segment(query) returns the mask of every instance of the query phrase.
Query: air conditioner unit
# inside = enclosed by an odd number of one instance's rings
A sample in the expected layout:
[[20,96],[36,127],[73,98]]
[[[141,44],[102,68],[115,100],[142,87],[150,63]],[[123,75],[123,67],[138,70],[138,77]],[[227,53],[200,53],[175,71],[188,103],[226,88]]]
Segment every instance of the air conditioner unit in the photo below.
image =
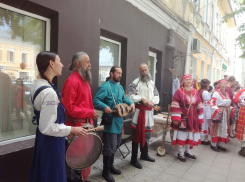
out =
[[192,43],[192,47],[191,50],[192,54],[199,53],[201,52],[201,47],[200,40],[198,39],[193,39]]

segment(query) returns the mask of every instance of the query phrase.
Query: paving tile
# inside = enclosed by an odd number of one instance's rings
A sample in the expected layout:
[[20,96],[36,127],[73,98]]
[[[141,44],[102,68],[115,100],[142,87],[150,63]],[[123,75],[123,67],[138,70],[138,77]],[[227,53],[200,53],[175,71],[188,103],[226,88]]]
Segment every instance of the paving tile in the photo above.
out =
[[209,171],[210,167],[211,166],[203,163],[195,162],[196,163],[192,163],[194,164],[190,167],[193,168],[197,169],[206,173]]
[[174,168],[180,171],[186,172],[190,167],[191,166],[187,165],[183,162],[182,163],[178,162],[174,162],[170,167]]
[[215,160],[216,159],[212,157],[208,157],[204,156],[206,157],[198,157],[196,160],[196,162],[203,163],[203,164],[212,165],[212,164]]
[[180,178],[166,173],[164,173],[159,176],[153,181],[151,182],[177,182],[181,179]]
[[205,176],[206,175],[201,175],[194,172],[187,171],[183,177],[181,177],[189,181],[194,182],[202,182],[204,180]]
[[175,168],[170,167],[168,168],[163,172],[177,177],[181,177],[186,173],[183,171],[181,171]]
[[215,173],[211,171],[207,173],[209,174],[206,175],[206,178],[208,178],[218,182],[225,182],[227,180],[227,176]]
[[202,182],[204,179],[207,172],[201,171],[201,170],[194,167],[190,167],[183,177],[182,178],[195,182]]
[[[242,173],[236,171],[232,169],[229,171],[229,176],[227,177],[232,178],[238,180],[245,181],[245,173],[244,172]],[[245,169],[244,170],[245,172]]]
[[211,166],[216,168],[229,170],[230,169],[230,165],[229,164],[225,164],[220,162],[215,161],[211,164],[213,165]]
[[216,167],[214,166],[212,166],[209,171],[210,172],[218,174],[225,176],[228,176],[229,172],[229,167],[228,169]]
[[177,182],[188,182],[190,181],[185,179],[181,179]]
[[232,178],[228,177],[227,182],[244,182],[245,180],[241,180],[243,181]]
[[[203,182],[218,182],[214,180],[206,177]],[[224,180],[224,182],[225,182],[225,181]]]
[[[172,153],[166,155],[162,157],[156,156],[156,147],[161,145],[161,137],[153,139],[151,141],[154,145],[150,144],[149,155],[157,160],[154,163],[146,161],[140,160],[139,161],[142,165],[144,169],[138,169],[134,167],[130,164],[131,154],[129,154],[124,160],[121,154],[118,151],[115,156],[114,166],[123,172],[121,175],[113,175],[117,182],[187,182],[235,182],[245,182],[245,159],[237,154],[240,149],[240,143],[236,140],[231,140],[225,147],[229,150],[226,152],[215,152],[211,150],[209,146],[202,145],[195,147],[191,152],[196,155],[197,159],[195,160],[187,158],[187,162],[181,162],[177,157],[177,149],[172,147]],[[94,165],[92,167],[91,174],[89,180],[93,182],[101,182],[105,181],[101,175],[103,167],[103,158],[101,155]],[[170,145],[166,143],[166,148],[170,149]],[[130,143],[126,145],[128,145],[131,151],[131,145]],[[120,148],[124,151],[125,147]]]

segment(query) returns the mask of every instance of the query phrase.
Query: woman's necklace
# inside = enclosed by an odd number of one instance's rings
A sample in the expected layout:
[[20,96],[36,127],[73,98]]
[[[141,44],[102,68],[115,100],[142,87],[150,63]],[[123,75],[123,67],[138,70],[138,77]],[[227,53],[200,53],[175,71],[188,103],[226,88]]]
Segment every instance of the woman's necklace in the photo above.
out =
[[189,91],[191,92],[190,96],[188,95],[188,91],[183,87],[184,91],[185,90],[187,94],[183,93],[183,98],[184,108],[187,110],[191,109],[189,108],[191,107],[187,108],[186,107],[184,98],[184,94],[185,95],[189,96],[190,98],[190,104],[191,106],[192,98],[192,90]]

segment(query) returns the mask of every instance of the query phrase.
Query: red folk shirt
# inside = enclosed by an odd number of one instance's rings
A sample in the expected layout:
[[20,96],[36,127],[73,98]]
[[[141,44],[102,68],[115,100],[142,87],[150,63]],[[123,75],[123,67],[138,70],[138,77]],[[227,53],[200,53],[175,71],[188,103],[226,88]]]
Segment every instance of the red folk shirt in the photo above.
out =
[[[62,92],[62,102],[66,110],[66,116],[71,117],[77,119],[82,119],[91,118],[93,117],[94,109],[92,101],[91,89],[88,83],[82,80],[81,76],[78,72],[74,71],[68,78],[65,82]],[[70,125],[70,122],[65,121],[67,125]],[[67,111],[68,113],[70,115],[67,115]]]

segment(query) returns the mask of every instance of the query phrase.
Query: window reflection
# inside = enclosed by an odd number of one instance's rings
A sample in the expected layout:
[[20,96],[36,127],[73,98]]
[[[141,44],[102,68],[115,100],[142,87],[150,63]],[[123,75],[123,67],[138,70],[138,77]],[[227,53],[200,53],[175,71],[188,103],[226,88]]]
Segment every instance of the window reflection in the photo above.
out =
[[30,90],[35,80],[37,79],[38,73],[36,66],[36,56],[39,52],[44,50],[46,21],[41,20],[8,10],[0,8],[0,142],[6,140],[33,134],[35,134],[36,126],[32,124],[33,109],[30,97]]

